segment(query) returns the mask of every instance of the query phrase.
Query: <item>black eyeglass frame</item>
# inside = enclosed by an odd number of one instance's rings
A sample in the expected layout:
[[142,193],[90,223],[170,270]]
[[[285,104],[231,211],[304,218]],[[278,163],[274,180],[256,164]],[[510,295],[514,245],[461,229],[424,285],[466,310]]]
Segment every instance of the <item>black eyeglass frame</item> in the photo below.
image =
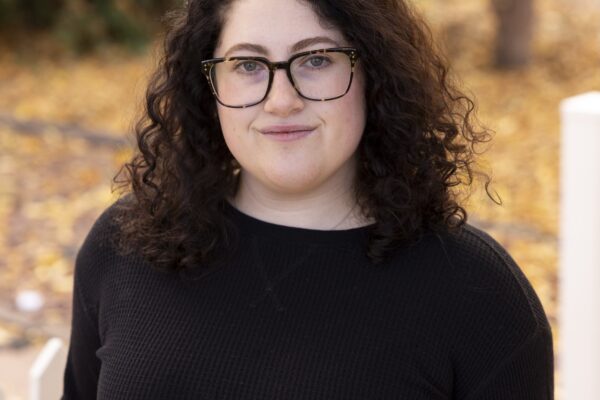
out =
[[[217,101],[223,106],[231,108],[247,108],[258,104],[265,100],[269,93],[273,82],[274,74],[277,69],[284,69],[290,82],[300,97],[313,101],[328,101],[340,98],[347,94],[350,88],[352,83],[355,65],[359,57],[357,49],[350,47],[335,47],[333,48],[317,49],[294,54],[287,61],[277,62],[272,62],[265,57],[255,56],[241,56],[214,58],[201,61],[201,68]],[[294,60],[301,57],[314,54],[325,54],[332,52],[338,52],[345,53],[350,58],[351,68],[349,83],[344,93],[338,96],[323,99],[319,98],[311,98],[302,94],[294,82],[291,72],[290,67]],[[235,60],[246,61],[259,61],[267,65],[269,70],[269,79],[267,88],[264,97],[256,102],[239,106],[234,106],[223,103],[217,93],[213,81],[212,72],[215,65],[221,62],[228,61],[237,61]]]

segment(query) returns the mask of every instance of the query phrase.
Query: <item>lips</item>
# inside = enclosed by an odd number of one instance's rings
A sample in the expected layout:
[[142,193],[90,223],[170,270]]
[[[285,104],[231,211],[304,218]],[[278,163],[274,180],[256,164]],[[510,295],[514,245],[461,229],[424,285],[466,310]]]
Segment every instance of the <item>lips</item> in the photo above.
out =
[[302,125],[274,125],[272,126],[268,126],[258,130],[264,134],[290,134],[296,132],[306,132],[311,131],[316,128],[312,126]]

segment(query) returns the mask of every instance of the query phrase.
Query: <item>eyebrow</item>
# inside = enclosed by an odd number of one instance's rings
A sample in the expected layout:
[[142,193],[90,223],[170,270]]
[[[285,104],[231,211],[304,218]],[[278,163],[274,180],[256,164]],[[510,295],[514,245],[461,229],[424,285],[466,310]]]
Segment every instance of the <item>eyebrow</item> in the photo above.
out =
[[[300,41],[291,46],[290,49],[291,52],[296,52],[300,50],[315,44],[326,43],[332,44],[336,47],[340,46],[336,41],[328,37],[324,36],[317,36],[315,37],[307,38]],[[244,43],[235,44],[230,48],[225,53],[223,57],[226,58],[231,53],[235,51],[245,50],[255,52],[264,55],[268,55],[269,52],[264,46],[256,44],[244,42]]]

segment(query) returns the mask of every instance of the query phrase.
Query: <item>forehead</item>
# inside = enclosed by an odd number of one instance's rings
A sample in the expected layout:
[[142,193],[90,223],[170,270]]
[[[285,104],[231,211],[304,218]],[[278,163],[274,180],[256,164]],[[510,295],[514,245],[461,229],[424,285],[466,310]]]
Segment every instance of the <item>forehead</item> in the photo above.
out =
[[308,4],[298,0],[235,0],[224,14],[224,22],[215,51],[215,56],[222,56],[231,46],[243,42],[261,45],[269,51],[268,56],[275,56],[284,57],[290,54],[290,50],[292,45],[306,38],[318,36],[325,36],[331,38],[341,45],[347,45],[341,32],[330,24],[324,24]]

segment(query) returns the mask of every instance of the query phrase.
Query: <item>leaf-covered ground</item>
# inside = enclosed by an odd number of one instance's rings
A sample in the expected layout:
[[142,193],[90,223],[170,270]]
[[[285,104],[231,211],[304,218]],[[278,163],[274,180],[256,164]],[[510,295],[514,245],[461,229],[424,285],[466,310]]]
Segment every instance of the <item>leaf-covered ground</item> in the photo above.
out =
[[[68,337],[73,265],[76,252],[91,225],[100,212],[115,199],[110,190],[111,178],[128,155],[127,146],[117,144],[130,131],[142,97],[147,77],[155,62],[151,51],[144,56],[129,56],[120,52],[104,52],[87,58],[52,60],[23,56],[0,49],[0,281],[0,349],[40,342],[53,333]],[[458,80],[468,95],[476,101],[478,121],[495,132],[494,139],[481,157],[479,166],[493,178],[490,190],[501,197],[503,205],[498,206],[484,196],[482,180],[465,204],[473,224],[481,226],[505,246],[529,278],[540,297],[553,326],[557,359],[559,334],[557,323],[557,246],[559,199],[559,158],[560,130],[559,103],[564,98],[600,88],[600,12],[557,0],[540,0],[537,4],[538,14],[533,64],[529,68],[516,71],[496,71],[491,65],[494,29],[494,19],[487,1],[444,1],[422,0],[415,2],[422,8],[440,43],[446,48]],[[14,296],[28,288],[44,294],[45,304],[40,311],[28,314],[17,312]],[[92,135],[116,138],[114,142],[78,138],[77,133],[83,130],[92,131]],[[18,121],[30,123],[18,127]]]

